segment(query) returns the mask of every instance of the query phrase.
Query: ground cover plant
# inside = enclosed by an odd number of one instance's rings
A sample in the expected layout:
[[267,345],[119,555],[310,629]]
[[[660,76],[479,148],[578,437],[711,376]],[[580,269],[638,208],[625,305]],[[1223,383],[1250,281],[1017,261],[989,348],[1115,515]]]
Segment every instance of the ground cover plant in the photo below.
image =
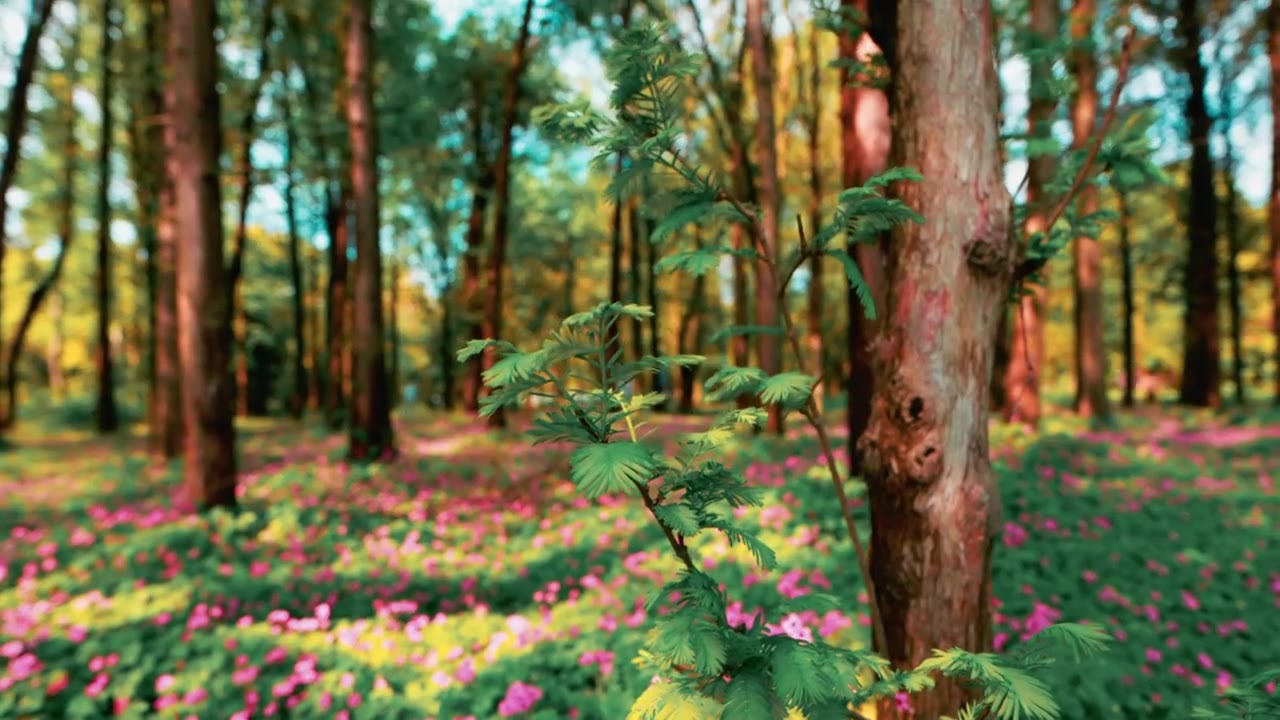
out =
[[[248,436],[242,515],[181,516],[162,499],[171,475],[147,476],[139,447],[80,440],[78,459],[56,448],[30,447],[0,460],[6,479],[19,467],[41,469],[41,481],[6,485],[7,514],[0,612],[0,717],[439,717],[622,718],[654,674],[633,664],[649,630],[675,608],[668,598],[647,611],[646,598],[677,565],[640,503],[613,496],[587,503],[568,478],[561,448],[518,451],[499,464],[488,458],[510,437],[479,435],[474,421],[419,418],[398,423],[404,437],[477,437],[471,441],[409,443],[397,463],[369,469],[344,465],[337,446],[280,423]],[[1065,621],[1096,623],[1115,638],[1107,652],[1082,665],[1065,663],[1042,674],[1067,717],[1182,718],[1280,660],[1272,638],[1280,629],[1280,555],[1274,535],[1280,440],[1224,427],[1190,441],[1135,429],[1095,440],[1054,434],[1000,459],[1001,480],[1009,510],[996,565],[997,626],[1002,650],[1014,649],[1048,624]],[[733,598],[726,612],[738,622],[850,649],[865,647],[869,619],[864,606],[818,612],[783,612],[800,597],[857,586],[857,572],[811,435],[785,442],[739,437],[727,443],[725,460],[761,490],[766,509],[748,509],[738,521],[775,549],[783,571],[760,571],[748,554],[715,537],[700,547],[701,562]],[[675,450],[675,432],[697,429],[691,422],[655,424],[653,438]],[[49,497],[48,484],[61,483],[72,491]],[[1274,698],[1274,686],[1263,682],[1258,694]],[[282,438],[297,450],[278,455]]]

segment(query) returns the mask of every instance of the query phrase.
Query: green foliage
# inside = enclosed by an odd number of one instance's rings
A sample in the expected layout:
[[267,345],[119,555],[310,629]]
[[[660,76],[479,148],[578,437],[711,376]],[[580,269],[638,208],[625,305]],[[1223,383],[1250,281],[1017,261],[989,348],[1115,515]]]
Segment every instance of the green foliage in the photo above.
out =
[[[725,587],[700,568],[689,540],[710,530],[745,548],[760,568],[771,569],[777,562],[776,552],[732,510],[764,501],[739,473],[708,456],[731,439],[739,425],[758,425],[766,416],[761,408],[731,411],[714,421],[707,431],[688,434],[670,457],[642,440],[636,429],[644,412],[662,402],[659,394],[630,394],[628,384],[639,376],[682,364],[698,365],[704,358],[691,356],[627,359],[615,331],[621,320],[649,318],[651,308],[608,301],[565,319],[536,350],[525,351],[499,339],[473,340],[457,353],[460,361],[490,350],[498,357],[483,378],[492,391],[483,404],[486,413],[536,395],[554,402],[529,435],[535,443],[556,440],[576,444],[569,474],[582,495],[593,499],[608,494],[639,496],[683,569],[651,596],[650,610],[665,596],[679,599],[650,635],[639,661],[659,677],[633,704],[628,718],[708,718],[730,714],[773,719],[795,712],[810,718],[839,717],[851,707],[896,693],[925,691],[935,673],[968,678],[986,691],[981,701],[967,712],[1011,720],[1056,718],[1058,707],[1031,671],[992,655],[942,650],[910,672],[890,673],[884,660],[817,640],[767,632],[762,623],[747,627],[729,625]],[[721,219],[748,224],[758,252],[777,252],[760,244],[757,212],[731,195],[715,172],[696,167],[680,142],[679,115],[688,79],[697,72],[698,61],[668,43],[663,25],[643,25],[623,31],[605,59],[613,83],[608,116],[581,102],[541,108],[535,114],[545,131],[595,147],[601,165],[624,153],[627,161],[607,191],[618,203],[641,183],[656,189],[668,212],[651,239],[658,242],[690,223]],[[869,293],[849,249],[905,222],[924,222],[913,210],[883,194],[889,183],[921,180],[911,169],[895,169],[841,194],[835,216],[780,267],[785,277],[813,253],[838,257],[870,314]],[[753,394],[763,402],[794,410],[810,404],[815,378],[799,371],[770,376],[758,368],[723,367],[705,382],[711,398]],[[669,256],[662,267],[698,275],[713,269],[727,248],[705,248]],[[1076,652],[1097,651],[1102,641],[1096,630],[1063,625],[1053,635]],[[729,328],[728,334],[787,334],[779,327]],[[828,605],[830,598],[813,598],[809,604]],[[763,262],[778,264],[778,257],[762,256]]]

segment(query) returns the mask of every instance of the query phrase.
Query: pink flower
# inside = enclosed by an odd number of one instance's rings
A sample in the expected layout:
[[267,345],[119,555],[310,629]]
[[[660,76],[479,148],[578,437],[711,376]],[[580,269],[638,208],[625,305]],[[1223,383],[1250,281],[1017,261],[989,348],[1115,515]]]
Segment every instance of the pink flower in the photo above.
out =
[[542,698],[543,692],[539,687],[516,681],[509,687],[505,696],[500,702],[498,708],[499,715],[503,717],[510,717],[527,712]]

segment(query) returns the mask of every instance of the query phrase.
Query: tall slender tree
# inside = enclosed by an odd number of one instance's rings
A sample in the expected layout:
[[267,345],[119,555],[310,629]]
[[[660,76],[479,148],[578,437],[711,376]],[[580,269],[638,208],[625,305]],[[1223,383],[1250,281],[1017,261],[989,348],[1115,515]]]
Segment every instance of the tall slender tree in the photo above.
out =
[[[765,24],[764,0],[746,0],[746,41],[750,49],[757,110],[756,139],[759,158],[759,202],[762,214],[762,236],[758,239],[766,249],[762,254],[771,254],[780,242],[780,198],[777,154],[775,140],[776,125],[773,86],[773,71],[768,28]],[[757,261],[756,324],[763,327],[779,328],[778,288],[779,280],[772,267]],[[758,349],[760,367],[767,375],[774,375],[781,371],[780,345],[774,335],[760,335]],[[775,403],[768,408],[768,430],[780,435],[784,430],[782,408]]]
[[[507,75],[502,104],[501,135],[494,176],[495,200],[494,237],[488,266],[484,337],[498,338],[502,333],[503,297],[509,215],[510,211],[511,177],[514,131],[517,120],[517,111],[521,93],[521,83],[528,61],[534,0],[526,0],[518,36]],[[489,416],[489,426],[496,428],[506,427],[505,414],[500,409]],[[491,348],[485,354],[482,365],[486,368],[491,367],[496,358]]]
[[[55,291],[63,270],[67,253],[74,240],[75,196],[74,191],[80,156],[80,149],[75,130],[78,116],[74,103],[74,96],[79,80],[76,63],[79,58],[79,28],[70,28],[70,41],[66,46],[57,85],[60,90],[59,124],[62,132],[61,158],[63,165],[57,205],[58,250],[51,267],[30,294],[5,357],[4,375],[4,399],[0,399],[0,430],[12,426],[17,421],[17,367],[30,329],[43,304]],[[52,361],[50,376],[51,389],[58,384],[55,380],[60,363]]]
[[1240,205],[1236,185],[1236,154],[1230,131],[1235,119],[1233,95],[1236,91],[1233,73],[1230,68],[1232,61],[1227,59],[1220,74],[1218,108],[1220,134],[1223,142],[1221,165],[1224,190],[1224,231],[1227,250],[1226,263],[1228,326],[1231,351],[1231,376],[1234,402],[1241,405],[1246,402],[1245,365],[1243,346],[1243,319],[1242,296],[1243,288],[1239,258],[1242,247]]
[[380,215],[377,167],[378,145],[376,111],[373,99],[372,73],[374,60],[371,0],[351,0],[348,19],[345,66],[347,82],[346,113],[351,145],[351,182],[355,211],[356,266],[354,276],[352,342],[353,365],[349,453],[353,460],[375,460],[394,452],[385,361],[382,278],[383,272],[380,248]]
[[[1041,413],[1041,384],[1045,352],[1043,315],[1047,292],[1043,284],[1036,284],[1020,297],[1013,310],[1011,352],[1006,370],[1005,405],[1007,419],[1033,427],[1039,424]],[[1060,30],[1060,16],[1057,0],[1032,0],[1030,7],[1031,73],[1029,86],[1028,133],[1031,138],[1049,139],[1057,102],[1052,83],[1053,61],[1050,52]],[[1025,238],[1049,230],[1046,226],[1052,203],[1047,194],[1057,160],[1052,154],[1042,153],[1029,160],[1026,199],[1028,210],[1024,228]],[[1087,86],[1080,97],[1096,98],[1091,79],[1080,79]],[[1077,0],[1073,14],[1093,5],[1090,0]],[[1077,100],[1077,115],[1084,100]]]
[[[1267,13],[1267,51],[1269,62],[1270,95],[1272,111],[1272,154],[1269,208],[1270,259],[1272,286],[1272,320],[1275,339],[1274,361],[1276,367],[1280,368],[1280,113],[1275,110],[1280,107],[1280,0],[1272,0]],[[1274,402],[1280,405],[1280,369],[1275,373]]]
[[1200,55],[1203,28],[1202,9],[1198,0],[1179,0],[1177,25],[1182,41],[1180,58],[1191,89],[1185,103],[1191,149],[1188,226],[1189,242],[1184,285],[1185,300],[1183,368],[1178,399],[1184,405],[1215,407],[1220,404],[1220,386],[1221,378],[1218,273],[1218,258],[1216,250],[1218,209],[1213,166],[1209,144],[1212,122],[1206,104],[1207,71]]
[[295,179],[296,163],[297,135],[291,97],[283,90],[278,97],[285,128],[285,180],[284,195],[290,276],[293,288],[292,303],[294,326],[293,383],[289,405],[290,411],[296,418],[301,418],[309,405],[313,389],[307,370],[307,351],[305,299],[306,286],[303,275],[301,243],[297,220]]
[[247,319],[242,297],[242,279],[248,227],[248,213],[254,190],[252,150],[257,122],[257,108],[270,74],[270,48],[275,16],[274,0],[265,0],[261,4],[261,19],[258,47],[257,71],[245,100],[246,104],[238,128],[239,152],[236,159],[237,190],[236,221],[228,277],[230,299],[228,305],[233,315],[231,322],[235,339],[236,368],[235,373],[237,410],[240,415],[250,415],[249,352],[247,333]]
[[[1073,241],[1074,260],[1076,412],[1083,417],[1105,418],[1110,414],[1106,380],[1106,355],[1101,268],[1102,251],[1097,238],[1085,233]],[[1097,11],[1095,0],[1076,0],[1070,16],[1072,46],[1069,61],[1076,79],[1076,88],[1072,110],[1073,148],[1084,150],[1094,135],[1098,117],[1097,63],[1092,40]],[[1090,183],[1081,189],[1076,199],[1078,211],[1081,217],[1098,211],[1098,187]]]
[[1133,272],[1134,264],[1131,234],[1132,215],[1128,192],[1123,189],[1117,189],[1117,201],[1119,213],[1118,226],[1121,274],[1122,322],[1122,353],[1124,368],[1124,385],[1122,405],[1127,408],[1132,408],[1135,403],[1136,378],[1135,319],[1136,310],[1135,289]]
[[222,203],[218,161],[221,149],[220,102],[217,88],[218,58],[215,36],[218,23],[214,0],[168,0],[168,54],[170,73],[167,98],[169,124],[166,136],[173,194],[177,256],[176,268],[178,343],[182,386],[190,390],[182,395],[185,454],[184,486],[189,500],[203,507],[236,505],[236,436],[233,422],[234,400],[229,369],[231,336],[222,231]]
[[114,128],[113,95],[113,55],[115,12],[113,0],[102,0],[102,29],[100,47],[100,91],[99,104],[101,115],[98,154],[97,219],[97,261],[96,265],[97,343],[95,358],[97,381],[97,391],[94,416],[97,430],[101,433],[114,432],[120,424],[115,395],[111,332],[112,306],[112,244],[111,223],[112,217],[109,193],[111,178],[111,157]]
[[[5,129],[5,151],[0,163],[0,317],[3,316],[4,287],[3,282],[7,240],[5,231],[7,219],[8,194],[16,178],[28,116],[27,98],[34,77],[39,55],[39,46],[54,4],[54,0],[39,0],[30,21],[20,51],[12,88],[8,96],[7,119]],[[0,354],[3,354],[3,336],[0,334]]]
[[[897,667],[913,667],[938,647],[988,651],[992,641],[991,555],[999,525],[999,496],[988,448],[988,385],[996,327],[1010,287],[1012,268],[1011,199],[1003,181],[997,121],[998,83],[988,0],[939,0],[928,3],[900,3],[889,55],[893,72],[893,164],[917,168],[925,181],[898,185],[892,192],[926,218],[926,223],[896,228],[889,252],[887,318],[875,350],[875,391],[870,425],[860,442],[872,511],[871,570],[888,643],[878,650]],[[914,699],[914,717],[957,715],[973,691],[962,682],[943,677],[932,691]],[[888,702],[879,717],[900,718],[904,713]]]
[[[886,168],[891,138],[888,96],[883,88],[883,80],[872,68],[873,59],[879,54],[884,61],[883,47],[867,32],[841,34],[838,50],[842,61],[840,107],[842,158],[842,182],[845,187],[859,185]],[[877,312],[875,318],[868,317],[857,294],[850,288],[845,294],[849,326],[847,345],[849,360],[849,376],[846,386],[848,431],[851,445],[855,445],[866,430],[870,417],[875,378],[871,364],[870,345],[878,333],[885,295],[884,244],[860,244],[854,248],[854,257],[871,291]],[[875,6],[869,6],[867,0],[843,0],[841,7],[847,21],[860,28],[870,28],[873,14],[882,14],[890,3],[880,0]],[[850,453],[851,474],[861,475],[861,454]]]

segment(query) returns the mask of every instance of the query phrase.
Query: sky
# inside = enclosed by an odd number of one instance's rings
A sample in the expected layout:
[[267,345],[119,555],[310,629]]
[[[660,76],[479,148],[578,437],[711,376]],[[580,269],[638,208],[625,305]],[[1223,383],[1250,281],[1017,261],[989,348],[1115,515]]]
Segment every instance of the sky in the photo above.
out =
[[[1255,112],[1254,122],[1237,121],[1231,130],[1231,137],[1239,155],[1238,186],[1245,200],[1257,206],[1266,201],[1270,174],[1270,110],[1264,107],[1261,112]],[[560,50],[559,64],[570,86],[599,100],[606,96],[607,90],[602,65],[585,40]],[[6,89],[11,86],[13,67],[25,28],[30,0],[0,0],[0,81]],[[1018,57],[1002,64],[1000,72],[1005,87],[1007,131],[1025,123],[1027,76],[1027,64]],[[521,0],[435,0],[433,8],[448,29],[468,12],[515,15],[520,10]],[[277,188],[265,184],[257,190],[251,210],[251,222],[257,222],[272,230],[283,230],[283,200]],[[1164,97],[1175,90],[1166,87],[1158,71],[1147,71],[1130,79],[1125,97]],[[1256,63],[1241,72],[1240,85],[1245,88],[1266,82],[1263,63]],[[1025,172],[1025,162],[1012,157],[1006,168],[1006,182],[1012,191],[1019,185]],[[1157,160],[1175,160],[1186,153],[1186,142],[1169,142],[1157,148]],[[76,98],[88,116],[96,115],[96,102],[87,90],[84,98]],[[127,241],[133,237],[133,229],[122,222],[113,231],[118,240]],[[122,177],[113,187],[113,196],[128,198],[127,181]],[[15,209],[26,205],[26,195],[19,189],[10,192]],[[809,3],[798,2],[793,4],[796,21],[803,22]],[[20,220],[11,213],[10,227],[20,233]],[[723,3],[712,0],[699,0],[708,10]],[[271,148],[260,147],[262,157],[278,155]],[[1216,77],[1211,75],[1209,93],[1216,96]],[[1214,135],[1215,148],[1220,152],[1221,140]],[[783,31],[788,24],[778,21],[778,30]],[[1064,122],[1061,131],[1069,133]]]

